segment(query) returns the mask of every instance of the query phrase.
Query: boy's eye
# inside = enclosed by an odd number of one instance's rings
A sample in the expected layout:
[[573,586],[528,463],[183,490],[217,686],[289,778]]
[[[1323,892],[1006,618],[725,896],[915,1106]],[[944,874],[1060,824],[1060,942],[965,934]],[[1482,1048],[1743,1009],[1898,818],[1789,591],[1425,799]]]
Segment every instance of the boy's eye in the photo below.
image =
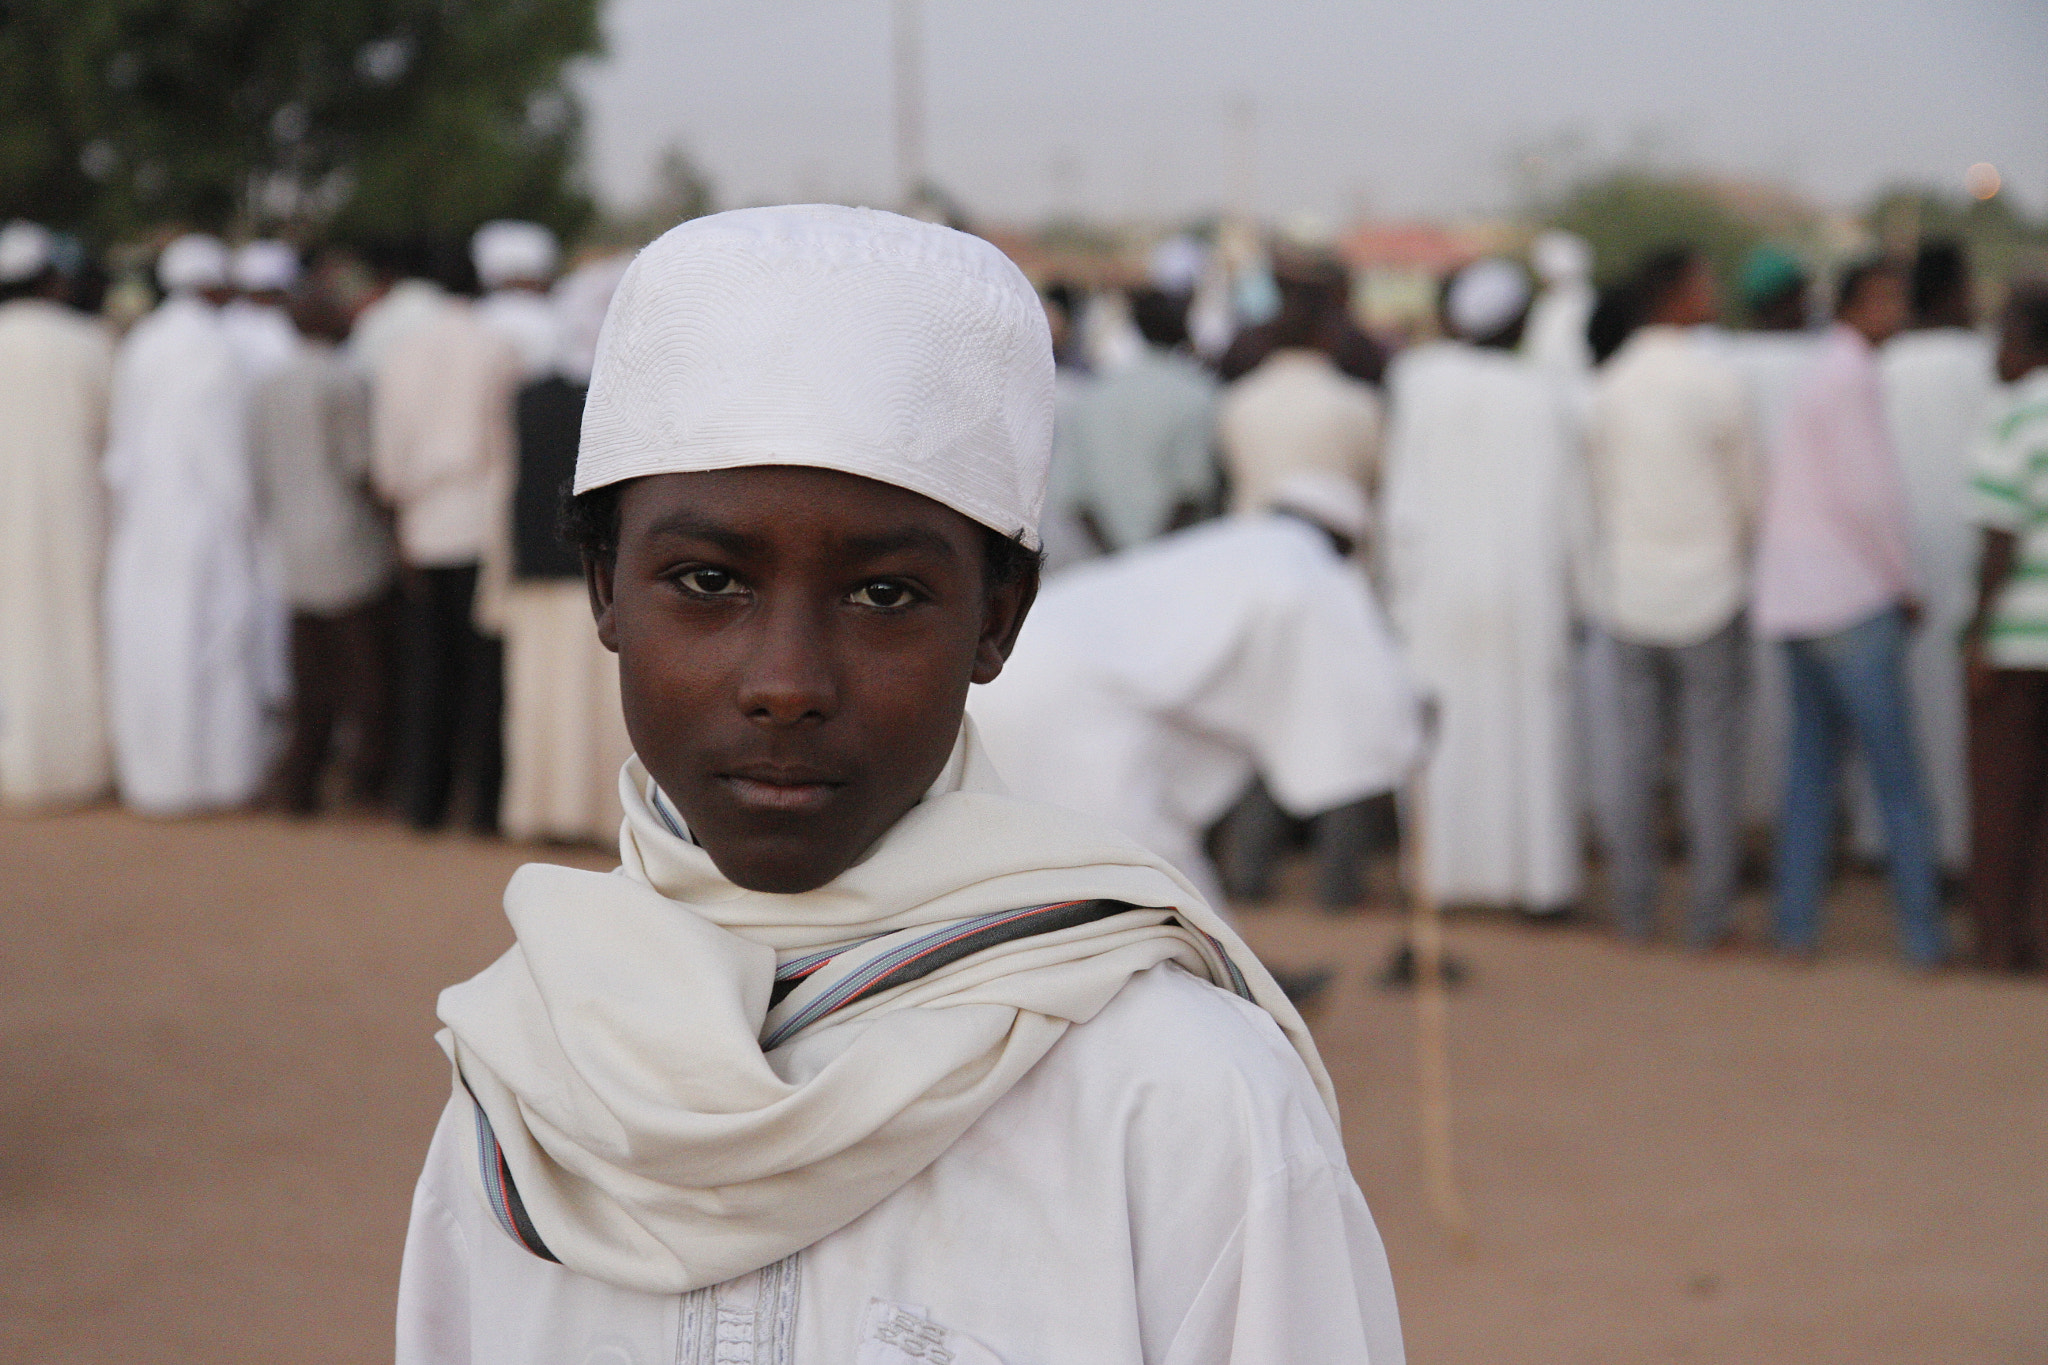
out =
[[676,581],[689,591],[699,596],[723,596],[734,595],[744,590],[733,575],[725,570],[710,568],[698,568],[686,571],[676,576]]
[[850,594],[849,600],[858,605],[884,609],[899,608],[908,604],[913,598],[909,588],[900,583],[888,580],[877,580],[863,585]]

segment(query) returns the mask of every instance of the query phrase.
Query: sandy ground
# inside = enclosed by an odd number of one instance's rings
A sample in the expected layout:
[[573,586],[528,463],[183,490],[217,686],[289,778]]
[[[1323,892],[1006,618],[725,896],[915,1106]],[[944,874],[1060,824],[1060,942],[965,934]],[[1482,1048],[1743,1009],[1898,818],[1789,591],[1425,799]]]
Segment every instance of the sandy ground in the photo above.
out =
[[[1373,988],[1372,973],[1400,930],[1391,914],[1335,919],[1281,907],[1247,916],[1248,933],[1275,964],[1340,969],[1316,1028],[1345,1104],[1349,1148],[1392,1255],[1412,1358],[1419,1365],[1590,1365],[1668,1362],[2048,1363],[2048,987],[1951,975],[1914,979],[1891,965],[1873,886],[1863,878],[1844,890],[1828,959],[1808,970],[1750,957],[1625,950],[1595,931],[1459,918],[1451,942],[1473,972],[1451,1015],[1459,1168],[1478,1234],[1462,1252],[1433,1223],[1420,1189],[1409,999]],[[436,990],[486,964],[509,939],[496,899],[510,870],[535,856],[596,867],[601,855],[412,836],[383,826],[226,818],[168,825],[105,812],[0,824],[0,1360],[31,1362],[368,1362],[389,1358],[389,1314],[410,1185],[448,1078],[431,1038]]]

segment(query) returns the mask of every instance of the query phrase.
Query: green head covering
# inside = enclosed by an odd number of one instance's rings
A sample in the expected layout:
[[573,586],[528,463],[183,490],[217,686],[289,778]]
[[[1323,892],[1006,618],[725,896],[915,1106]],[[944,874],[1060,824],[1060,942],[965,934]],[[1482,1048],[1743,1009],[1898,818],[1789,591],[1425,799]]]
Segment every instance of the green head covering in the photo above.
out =
[[1805,277],[1804,268],[1796,255],[1781,246],[1766,245],[1754,249],[1744,262],[1737,283],[1737,291],[1744,305],[1753,310],[1761,307],[1791,288],[1803,282]]

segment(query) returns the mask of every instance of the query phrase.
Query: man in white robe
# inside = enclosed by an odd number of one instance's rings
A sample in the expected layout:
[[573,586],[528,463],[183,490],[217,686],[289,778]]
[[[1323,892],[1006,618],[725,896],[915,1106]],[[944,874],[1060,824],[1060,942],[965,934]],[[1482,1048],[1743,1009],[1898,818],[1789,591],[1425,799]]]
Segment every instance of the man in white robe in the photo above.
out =
[[112,359],[112,343],[101,326],[57,302],[66,282],[52,263],[50,234],[39,225],[17,220],[0,230],[0,484],[7,492],[0,500],[0,807],[31,808],[81,803],[101,796],[112,780],[103,688],[100,592],[105,536],[101,463],[104,453]]
[[555,275],[559,251],[555,236],[544,227],[528,222],[503,220],[486,223],[471,238],[471,258],[485,295],[475,305],[478,316],[519,348],[526,382],[544,378],[555,369],[561,346],[559,317],[548,292]]
[[[300,279],[300,262],[295,248],[276,239],[257,239],[235,249],[230,258],[230,280],[237,293],[221,310],[221,321],[240,362],[246,392],[253,398],[263,386],[292,365],[304,351],[301,337],[288,312],[289,292]],[[290,656],[291,614],[283,554],[274,528],[265,521],[258,526],[257,557],[261,603],[259,621],[263,696],[268,706],[280,709],[292,695]]]
[[1335,320],[1345,319],[1345,296],[1334,280],[1322,284],[1292,283],[1285,292],[1282,311],[1265,330],[1263,341],[1271,346],[1254,367],[1226,385],[1218,410],[1218,434],[1232,511],[1257,511],[1270,505],[1275,489],[1291,475],[1318,470],[1349,478],[1368,494],[1377,482],[1382,436],[1382,407],[1373,386],[1343,371],[1323,346]]
[[262,607],[256,564],[253,485],[246,440],[247,387],[219,311],[228,298],[227,252],[214,238],[190,234],[169,244],[158,263],[158,277],[169,298],[127,335],[116,358],[106,473],[113,513],[106,582],[109,682],[118,786],[124,803],[154,815],[241,805],[256,793],[271,753],[263,698]]
[[1529,290],[1518,268],[1494,258],[1461,271],[1447,298],[1448,318],[1461,340],[1424,347],[1397,358],[1389,382],[1390,425],[1382,542],[1393,620],[1420,689],[1437,703],[1437,735],[1419,787],[1428,857],[1422,871],[1439,901],[1510,906],[1541,913],[1567,909],[1580,894],[1582,849],[1573,731],[1572,586],[1582,491],[1571,400],[1553,379],[1514,352]]
[[986,242],[888,213],[803,205],[692,219],[643,250],[621,284],[591,385],[578,459],[575,521],[605,642],[617,650],[637,755],[622,774],[622,868],[611,874],[529,864],[505,893],[515,946],[438,1004],[456,1077],[417,1187],[399,1282],[398,1365],[556,1365],[560,1362],[821,1365],[1400,1363],[1403,1353],[1387,1260],[1342,1149],[1332,1089],[1308,1033],[1266,969],[1171,866],[1094,819],[1006,793],[963,706],[970,684],[994,680],[1029,606],[1051,437],[1052,361],[1042,311],[1021,272]]
[[1522,342],[1522,351],[1531,361],[1570,382],[1587,376],[1593,362],[1587,327],[1597,298],[1591,280],[1593,261],[1590,245],[1576,234],[1554,230],[1539,235],[1531,246],[1531,261],[1544,287],[1531,309]]
[[592,261],[566,275],[552,292],[561,348],[548,376],[525,385],[517,398],[518,467],[512,490],[501,613],[505,650],[505,780],[500,827],[509,838],[615,844],[622,816],[616,775],[632,751],[620,706],[617,659],[598,641],[579,555],[558,533],[561,488],[573,475],[581,416],[604,314],[631,257],[619,255]]
[[468,822],[477,832],[496,832],[502,787],[503,661],[497,614],[502,579],[483,579],[481,571],[505,536],[507,491],[512,475],[513,403],[525,365],[515,345],[481,318],[469,302],[445,295],[429,316],[384,352],[372,391],[372,485],[394,510],[400,559],[407,568],[401,642],[402,691],[398,757],[400,797],[406,819],[418,830],[438,829],[445,821],[458,785],[468,790]]
[[237,293],[221,310],[221,323],[235,349],[252,391],[290,364],[300,350],[300,337],[287,311],[288,295],[300,274],[297,253],[285,242],[261,238],[238,247],[231,256],[230,279]]
[[416,243],[386,242],[375,245],[365,253],[376,283],[373,295],[358,308],[344,353],[363,375],[375,380],[390,352],[414,332],[434,319],[452,300],[440,282],[429,277],[432,267],[430,253]]
[[1075,568],[1046,585],[1002,677],[972,694],[970,710],[1004,779],[1016,793],[1094,815],[1173,864],[1217,906],[1224,897],[1202,839],[1257,774],[1288,813],[1306,819],[1394,789],[1407,779],[1420,745],[1420,710],[1369,587],[1348,553],[1366,528],[1364,499],[1342,475],[1298,475],[1276,491],[1273,510],[1238,514],[1177,533],[1145,547]]
[[[1996,384],[1992,344],[1973,327],[1972,281],[1960,248],[1945,242],[1922,247],[1912,275],[1914,325],[1887,343],[1880,356],[1887,415],[1904,484],[1924,617],[1910,644],[1908,670],[1917,742],[1937,825],[1941,861],[1953,872],[1968,864],[1969,825],[1964,682],[1961,655],[1955,643],[1975,607],[1977,543],[1969,483],[1971,457],[1993,406]],[[1859,784],[1859,833],[1866,852],[1880,849],[1879,825],[1867,784]]]

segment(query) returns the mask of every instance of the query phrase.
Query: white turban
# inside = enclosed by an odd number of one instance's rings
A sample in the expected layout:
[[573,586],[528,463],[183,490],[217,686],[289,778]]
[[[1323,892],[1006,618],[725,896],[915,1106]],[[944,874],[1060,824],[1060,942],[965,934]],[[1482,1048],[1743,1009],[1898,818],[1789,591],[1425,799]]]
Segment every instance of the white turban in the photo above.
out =
[[1551,230],[1540,234],[1532,244],[1531,259],[1538,276],[1548,285],[1559,285],[1583,281],[1591,274],[1592,254],[1589,244],[1579,235],[1559,230]]
[[641,252],[620,285],[602,330],[582,431],[575,492],[647,475],[765,465],[797,465],[834,469],[910,489],[1035,548],[1052,444],[1053,366],[1049,328],[1037,294],[1018,268],[992,244],[958,231],[880,211],[829,206],[791,206],[733,211],[683,222]]
[[0,284],[11,285],[30,280],[46,271],[53,262],[53,238],[49,230],[39,224],[23,220],[15,220],[0,229]]
[[158,282],[165,291],[173,293],[220,288],[226,285],[228,277],[228,254],[222,243],[215,237],[204,234],[187,234],[172,241],[163,251],[157,263]]
[[484,224],[471,239],[471,257],[479,279],[487,289],[495,289],[516,281],[546,282],[553,274],[558,260],[558,247],[554,235],[546,228],[531,222],[500,220]]
[[1363,491],[1356,480],[1328,470],[1301,470],[1283,477],[1265,501],[1270,510],[1297,513],[1355,542],[1363,540],[1371,525],[1370,511]]
[[297,253],[289,244],[274,240],[256,240],[243,245],[234,252],[231,264],[231,280],[238,289],[249,292],[288,291],[297,281],[300,269]]
[[1447,301],[1447,311],[1452,328],[1459,336],[1469,340],[1483,340],[1501,332],[1523,314],[1530,300],[1530,283],[1520,267],[1502,258],[1485,258],[1463,269],[1453,282]]

